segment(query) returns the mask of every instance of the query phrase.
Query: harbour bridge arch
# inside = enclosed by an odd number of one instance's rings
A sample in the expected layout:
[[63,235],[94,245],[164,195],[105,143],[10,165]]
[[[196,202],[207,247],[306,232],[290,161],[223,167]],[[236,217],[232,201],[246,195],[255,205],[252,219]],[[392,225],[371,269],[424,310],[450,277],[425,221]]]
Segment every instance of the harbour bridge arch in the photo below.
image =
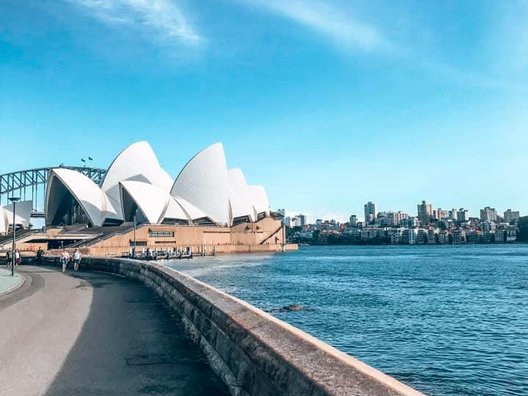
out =
[[8,198],[12,196],[17,196],[23,201],[27,201],[31,200],[33,203],[32,217],[41,218],[45,218],[44,203],[49,173],[52,169],[61,168],[69,169],[77,171],[83,174],[100,186],[106,174],[106,169],[95,168],[91,167],[68,166],[60,165],[62,166],[31,169],[12,172],[0,175],[0,206],[6,205],[10,203]]

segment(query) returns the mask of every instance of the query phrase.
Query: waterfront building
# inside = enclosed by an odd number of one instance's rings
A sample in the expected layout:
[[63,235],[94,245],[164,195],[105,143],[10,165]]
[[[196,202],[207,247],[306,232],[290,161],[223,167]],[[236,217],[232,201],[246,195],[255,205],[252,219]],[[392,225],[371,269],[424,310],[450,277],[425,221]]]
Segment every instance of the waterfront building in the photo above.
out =
[[438,243],[441,244],[448,244],[449,242],[449,232],[447,231],[440,231],[438,234]]
[[390,228],[388,232],[389,239],[391,244],[402,244],[404,241],[404,229],[402,228]]
[[462,244],[466,242],[466,235],[465,231],[460,229],[455,229],[457,230],[453,230],[451,234],[453,244]]
[[505,243],[506,241],[506,232],[505,230],[501,228],[502,229],[497,229],[495,232],[495,237],[494,239],[495,243]]
[[481,235],[482,235],[481,231],[474,229],[470,230],[469,229],[466,233],[466,242],[471,244],[475,244],[480,243],[481,239]]
[[497,221],[497,212],[495,208],[488,207],[484,207],[486,208],[480,210],[480,220],[482,221],[493,222]]
[[427,231],[427,243],[430,244],[437,244],[437,230],[432,228],[428,230]]
[[[241,170],[228,168],[222,144],[216,143],[196,154],[184,167],[174,181],[160,165],[156,156],[147,142],[138,142],[128,147],[117,156],[106,172],[103,180],[98,184],[77,170],[61,167],[49,170],[44,207],[46,231],[38,233],[26,233],[17,243],[33,251],[38,247],[51,250],[74,245],[89,254],[106,256],[127,254],[136,247],[168,251],[191,249],[202,254],[230,253],[254,251],[276,251],[287,249],[279,215],[271,212],[267,195],[263,187],[247,183]],[[32,203],[28,201],[28,208],[22,203],[17,204],[17,217],[26,217],[23,227],[28,227]],[[6,228],[1,218],[8,218],[4,207],[0,214],[0,228]]]
[[518,211],[512,211],[511,209],[507,209],[504,213],[504,221],[508,223],[511,223],[517,221],[520,217],[520,212]]
[[371,240],[375,238],[377,234],[374,228],[363,228],[360,233],[360,237],[362,241],[367,241]]
[[422,228],[419,228],[417,231],[416,240],[416,244],[418,244],[422,245],[427,243],[427,230]]
[[376,206],[373,202],[369,202],[364,205],[365,225],[369,225],[371,224],[375,221],[377,213],[376,212]]
[[515,242],[517,238],[517,228],[512,226],[510,226],[506,228],[506,242],[509,243]]
[[426,202],[427,201],[422,201],[422,203],[417,205],[418,219],[424,224],[428,222],[432,219],[433,215],[432,205]]
[[241,222],[253,222],[270,214],[268,199],[264,187],[247,184],[241,169],[228,169],[222,144],[216,143],[201,151],[188,162],[174,181],[161,167],[154,153],[147,142],[139,142],[130,146],[118,155],[109,168],[100,187],[80,172],[63,168],[57,168],[50,171],[45,202],[46,222],[48,226],[84,224],[91,226],[110,226],[133,221],[135,217],[141,223],[160,224],[184,224],[233,226]]
[[486,244],[488,244],[494,242],[494,232],[489,231],[485,231],[481,233],[481,237],[480,242]]
[[357,215],[351,215],[349,219],[349,225],[354,228],[357,227],[358,220]]
[[408,228],[403,231],[403,243],[407,244],[412,245],[416,244],[417,240],[417,229],[414,228],[410,229]]
[[298,225],[301,227],[305,227],[307,223],[306,216],[302,214],[300,214],[297,216],[298,220]]

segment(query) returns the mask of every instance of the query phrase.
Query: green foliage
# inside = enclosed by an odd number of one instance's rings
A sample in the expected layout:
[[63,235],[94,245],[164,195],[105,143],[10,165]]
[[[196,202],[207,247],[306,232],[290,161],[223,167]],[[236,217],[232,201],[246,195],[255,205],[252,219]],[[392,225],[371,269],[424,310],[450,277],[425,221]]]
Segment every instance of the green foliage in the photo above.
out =
[[519,232],[517,240],[521,242],[528,242],[528,216],[525,216],[520,218],[518,223],[519,231]]

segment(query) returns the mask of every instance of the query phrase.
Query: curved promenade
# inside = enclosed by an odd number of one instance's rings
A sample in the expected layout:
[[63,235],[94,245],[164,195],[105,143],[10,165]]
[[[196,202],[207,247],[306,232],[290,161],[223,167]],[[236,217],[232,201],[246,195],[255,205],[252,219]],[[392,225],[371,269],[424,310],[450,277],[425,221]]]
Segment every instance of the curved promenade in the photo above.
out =
[[112,395],[135,394],[228,395],[227,388],[213,373],[203,355],[185,336],[181,323],[168,311],[154,292],[139,282],[108,274],[84,272],[63,274],[55,269],[23,266],[18,270],[27,278],[22,287],[9,294],[0,295],[0,392],[1,396],[50,395]]
[[[0,320],[2,332],[0,339],[0,395],[120,395],[125,394],[226,395],[229,391],[236,396],[261,395],[331,395],[420,396],[419,392],[252,306],[195,279],[158,264],[124,259],[105,259],[85,258],[80,266],[83,271],[64,274],[54,269],[41,267],[21,267],[26,280],[21,288],[0,298]],[[199,346],[203,353],[190,342],[186,334]]]

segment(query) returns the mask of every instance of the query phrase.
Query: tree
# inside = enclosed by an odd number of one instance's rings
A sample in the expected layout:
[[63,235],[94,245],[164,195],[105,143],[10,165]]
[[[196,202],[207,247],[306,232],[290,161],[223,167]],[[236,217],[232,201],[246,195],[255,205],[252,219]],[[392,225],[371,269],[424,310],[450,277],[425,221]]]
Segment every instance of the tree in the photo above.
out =
[[519,229],[519,233],[517,239],[518,241],[523,242],[528,242],[528,216],[524,216],[524,217],[519,218],[518,225]]

